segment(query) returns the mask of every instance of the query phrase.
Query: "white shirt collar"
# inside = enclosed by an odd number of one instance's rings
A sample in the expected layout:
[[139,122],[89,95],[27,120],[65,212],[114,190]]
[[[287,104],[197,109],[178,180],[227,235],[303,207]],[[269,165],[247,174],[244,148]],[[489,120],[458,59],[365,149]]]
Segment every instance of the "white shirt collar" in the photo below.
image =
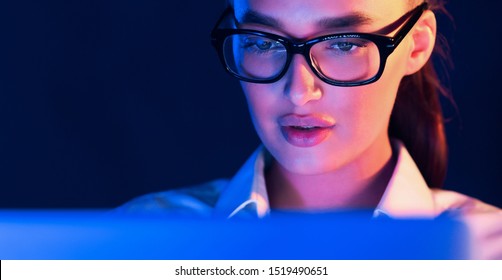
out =
[[[435,216],[434,205],[432,194],[418,168],[405,147],[400,141],[393,140],[392,143],[397,155],[397,159],[395,168],[384,193],[378,205],[373,213],[373,217],[386,216],[395,218],[410,217],[422,218]],[[227,187],[222,193],[217,203],[215,208],[217,215],[223,215],[228,217],[239,216],[244,216],[265,217],[270,211],[269,201],[266,188],[264,171],[270,156],[264,147],[260,146],[252,155],[230,181]]]
[[243,165],[237,173],[230,181],[227,187],[222,193],[215,207],[215,214],[230,217],[237,216],[248,216],[263,217],[267,215],[270,211],[268,196],[266,188],[264,171],[265,171],[267,152],[263,146],[260,146]]
[[383,214],[394,218],[411,217],[418,217],[422,218],[435,216],[434,200],[431,192],[418,168],[402,142],[394,139],[392,142],[394,150],[397,154],[397,161],[393,173],[384,193],[379,203],[374,211],[374,218]]

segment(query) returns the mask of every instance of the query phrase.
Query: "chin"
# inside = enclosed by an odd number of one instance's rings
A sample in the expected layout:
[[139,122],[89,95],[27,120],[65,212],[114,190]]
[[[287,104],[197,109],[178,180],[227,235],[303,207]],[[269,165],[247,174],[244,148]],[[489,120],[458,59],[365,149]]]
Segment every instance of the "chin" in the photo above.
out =
[[334,164],[329,164],[324,156],[323,158],[309,156],[307,157],[300,155],[293,157],[284,157],[277,159],[276,157],[277,162],[286,170],[291,173],[302,175],[318,175],[326,173],[331,171],[335,169]]

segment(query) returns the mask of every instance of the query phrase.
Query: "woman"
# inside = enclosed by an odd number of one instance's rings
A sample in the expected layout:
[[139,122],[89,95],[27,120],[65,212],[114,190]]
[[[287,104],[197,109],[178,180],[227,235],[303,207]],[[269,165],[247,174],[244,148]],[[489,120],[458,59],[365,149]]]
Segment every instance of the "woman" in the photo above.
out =
[[[263,144],[231,180],[219,180],[199,186],[144,196],[122,206],[123,211],[173,212],[210,215],[263,217],[276,210],[329,211],[340,209],[372,209],[373,216],[406,217],[434,217],[446,213],[462,217],[482,212],[500,219],[499,209],[458,193],[440,190],[445,176],[447,152],[439,95],[445,93],[430,61],[432,52],[442,53],[436,46],[436,19],[433,11],[443,9],[438,1],[424,2],[420,1],[318,0],[236,0],[231,2],[212,32],[212,41],[226,69],[241,81],[255,128]],[[498,231],[492,227],[479,233]]]

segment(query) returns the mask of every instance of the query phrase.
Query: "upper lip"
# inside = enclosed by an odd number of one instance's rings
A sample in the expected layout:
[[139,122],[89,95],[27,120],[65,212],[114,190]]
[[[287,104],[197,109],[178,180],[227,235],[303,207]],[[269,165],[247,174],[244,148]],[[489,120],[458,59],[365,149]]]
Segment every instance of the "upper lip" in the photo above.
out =
[[279,118],[279,125],[282,126],[308,127],[320,127],[324,128],[331,127],[335,125],[335,120],[331,117],[327,115],[319,114],[302,115],[294,114],[287,114]]

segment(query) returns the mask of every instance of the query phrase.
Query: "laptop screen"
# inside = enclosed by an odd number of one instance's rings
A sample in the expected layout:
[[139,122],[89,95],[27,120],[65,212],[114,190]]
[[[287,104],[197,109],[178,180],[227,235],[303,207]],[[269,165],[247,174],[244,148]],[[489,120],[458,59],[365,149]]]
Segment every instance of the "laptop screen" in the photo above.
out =
[[432,220],[418,220],[371,219],[367,212],[344,212],[319,214],[275,213],[264,219],[206,219],[166,215],[158,216],[117,216],[105,211],[66,211],[2,210],[0,214],[0,259],[132,259],[136,260],[151,259],[203,260],[208,259],[236,260],[275,259],[287,260],[296,259],[316,260],[335,259],[467,259],[465,231],[461,223],[444,218]]

